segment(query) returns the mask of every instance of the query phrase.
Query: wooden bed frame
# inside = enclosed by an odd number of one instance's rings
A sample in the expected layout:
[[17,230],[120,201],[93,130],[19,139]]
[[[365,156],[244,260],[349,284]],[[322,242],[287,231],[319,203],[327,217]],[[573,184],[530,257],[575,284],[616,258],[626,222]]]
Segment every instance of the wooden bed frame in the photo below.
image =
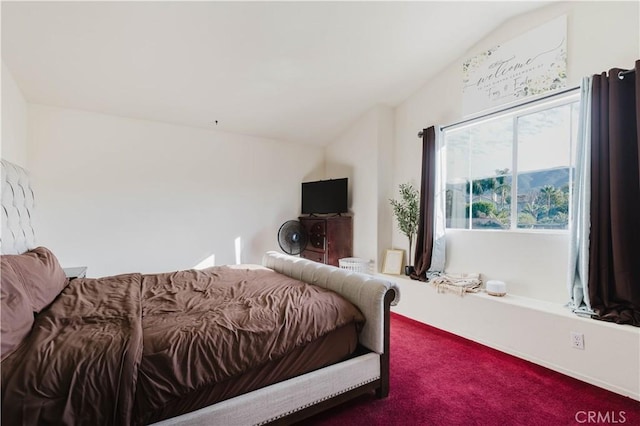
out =
[[[369,275],[356,273],[304,259],[275,252],[267,252],[262,259],[263,266],[293,278],[334,291],[358,307],[366,318],[365,324],[359,334],[359,344],[362,349],[358,355],[346,360],[215,404],[192,412],[156,423],[156,425],[199,425],[206,426],[221,425],[225,426],[240,425],[290,424],[304,419],[363,394],[375,392],[380,399],[389,395],[389,334],[390,306],[399,302],[399,292],[396,284]],[[2,160],[2,242],[1,249],[3,254],[18,254],[34,248],[36,244],[31,219],[33,215],[33,194],[26,171],[15,165]]]

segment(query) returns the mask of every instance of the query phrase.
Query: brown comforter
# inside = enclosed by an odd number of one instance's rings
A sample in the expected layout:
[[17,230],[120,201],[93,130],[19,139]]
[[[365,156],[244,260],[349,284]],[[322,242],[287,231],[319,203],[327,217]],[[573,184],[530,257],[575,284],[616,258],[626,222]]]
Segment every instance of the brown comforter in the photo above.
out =
[[131,274],[97,279],[72,280],[50,307],[37,316],[33,330],[22,346],[2,363],[2,423],[8,425],[63,424],[138,424],[147,422],[150,413],[159,412],[179,399],[263,365],[268,365],[335,330],[364,320],[358,309],[334,293],[298,281],[265,269],[236,269],[225,267],[217,267],[202,271],[194,270],[152,275]]

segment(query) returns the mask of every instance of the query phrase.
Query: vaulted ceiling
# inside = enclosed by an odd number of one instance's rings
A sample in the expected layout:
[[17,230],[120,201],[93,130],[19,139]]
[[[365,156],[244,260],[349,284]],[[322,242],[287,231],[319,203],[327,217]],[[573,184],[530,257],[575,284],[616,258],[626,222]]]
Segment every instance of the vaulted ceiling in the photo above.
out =
[[373,105],[397,105],[506,19],[549,3],[545,2],[243,2],[155,2],[2,2],[2,57],[28,102],[212,129],[300,143],[326,144]]

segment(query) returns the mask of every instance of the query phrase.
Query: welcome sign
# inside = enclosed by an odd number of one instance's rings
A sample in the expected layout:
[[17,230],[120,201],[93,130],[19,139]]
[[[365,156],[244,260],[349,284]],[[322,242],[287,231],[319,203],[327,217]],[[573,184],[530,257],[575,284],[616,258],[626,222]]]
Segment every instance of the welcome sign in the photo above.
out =
[[562,16],[503,44],[493,47],[463,62],[463,114],[469,115],[526,97],[565,87],[567,79],[566,70],[566,16]]

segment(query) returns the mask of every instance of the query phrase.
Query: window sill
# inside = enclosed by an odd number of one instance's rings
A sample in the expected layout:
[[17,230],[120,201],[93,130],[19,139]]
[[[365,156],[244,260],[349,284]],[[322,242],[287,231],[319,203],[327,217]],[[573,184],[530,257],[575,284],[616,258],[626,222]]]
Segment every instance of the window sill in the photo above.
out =
[[504,296],[494,296],[490,295],[483,289],[476,293],[466,293],[462,296],[449,292],[439,293],[435,287],[425,282],[414,280],[404,275],[383,274],[379,273],[374,276],[382,279],[394,281],[400,288],[400,303],[402,303],[402,287],[407,286],[421,286],[429,293],[433,292],[434,297],[453,297],[464,300],[466,298],[486,301],[492,303],[498,303],[541,312],[548,314],[556,315],[578,321],[584,321],[596,326],[618,330],[624,330],[633,333],[640,334],[640,330],[633,326],[602,321],[598,321],[587,317],[582,317],[575,314],[567,307],[563,304],[526,297],[508,293]]
[[454,232],[467,232],[490,233],[496,233],[518,235],[516,234],[537,235],[568,235],[570,230],[562,230],[540,229],[527,229],[519,228],[511,230],[512,229],[473,229],[451,228],[446,228],[445,233]]

